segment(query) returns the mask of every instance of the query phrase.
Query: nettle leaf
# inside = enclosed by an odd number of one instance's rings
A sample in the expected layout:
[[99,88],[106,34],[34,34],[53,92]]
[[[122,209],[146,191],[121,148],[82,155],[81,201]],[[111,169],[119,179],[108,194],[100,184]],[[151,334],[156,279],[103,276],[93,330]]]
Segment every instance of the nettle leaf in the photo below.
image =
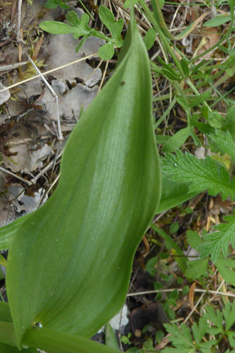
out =
[[215,134],[210,134],[209,136],[212,140],[217,146],[220,149],[225,153],[226,153],[232,157],[233,161],[235,161],[235,143],[229,131],[225,132],[224,132],[220,130],[215,130]]
[[176,155],[166,153],[164,158],[162,158],[163,172],[167,173],[172,180],[182,183],[190,184],[189,187],[189,192],[195,192],[199,193],[208,190],[209,195],[214,196],[221,193],[224,201],[231,194],[231,199],[235,199],[235,177],[231,182],[229,176],[229,175],[225,168],[214,161],[211,157],[207,156],[205,160],[199,160],[191,154],[187,153],[184,154],[180,151],[176,151]]
[[226,282],[235,286],[235,271],[234,273],[235,265],[235,261],[231,259],[227,259],[219,258],[215,263],[215,265],[219,272]]
[[218,232],[209,233],[203,237],[204,242],[199,248],[202,257],[206,257],[211,255],[211,259],[214,264],[219,257],[221,250],[224,257],[227,257],[228,253],[228,249],[230,242],[234,249],[235,247],[235,215],[231,215],[226,217],[225,215],[224,220],[229,223],[223,223],[219,224],[214,227]]
[[28,327],[35,322],[39,322],[43,327],[89,338],[103,325],[119,311],[125,300],[135,251],[155,213],[160,198],[161,186],[161,174],[152,118],[152,98],[151,77],[148,54],[132,16],[130,25],[116,70],[101,92],[82,115],[66,144],[61,164],[61,175],[59,185],[49,200],[26,220],[18,230],[12,242],[9,253],[6,281],[8,297],[19,347],[23,336]]
[[225,118],[223,122],[222,130],[225,132],[228,131],[230,132],[233,138],[235,138],[235,105],[232,105],[229,109]]

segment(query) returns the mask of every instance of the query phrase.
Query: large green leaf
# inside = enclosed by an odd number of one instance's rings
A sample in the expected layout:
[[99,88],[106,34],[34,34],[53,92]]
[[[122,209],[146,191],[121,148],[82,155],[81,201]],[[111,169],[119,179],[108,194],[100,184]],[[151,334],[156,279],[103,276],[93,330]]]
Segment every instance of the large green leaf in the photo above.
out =
[[61,332],[43,328],[41,329],[33,329],[31,328],[27,330],[25,335],[23,339],[23,343],[28,346],[37,347],[44,350],[48,353],[120,353],[120,351],[112,347],[107,346],[93,341],[89,339]]
[[30,215],[31,214],[27,214],[17,219],[11,223],[5,226],[1,227],[0,228],[0,250],[5,250],[9,248],[14,237],[17,231],[22,224]]
[[61,177],[58,187],[50,199],[24,222],[15,235],[9,251],[7,274],[7,293],[19,346],[26,329],[34,322],[40,322],[44,327],[89,337],[93,334],[117,312],[124,302],[128,286],[134,253],[153,216],[160,197],[160,168],[153,127],[152,110],[151,76],[148,56],[143,42],[135,24],[132,19],[116,71],[104,88],[82,116],[67,142],[61,165]]

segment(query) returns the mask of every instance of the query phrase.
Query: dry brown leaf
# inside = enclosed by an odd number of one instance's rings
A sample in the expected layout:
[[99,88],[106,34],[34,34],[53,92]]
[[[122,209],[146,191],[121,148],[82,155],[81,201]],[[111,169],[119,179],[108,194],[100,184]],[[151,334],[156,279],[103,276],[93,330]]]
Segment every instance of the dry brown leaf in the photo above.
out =
[[[201,31],[202,36],[202,40],[201,41],[199,44],[197,51],[196,49],[197,54],[195,55],[199,55],[203,53],[207,50],[214,46],[215,44],[219,42],[220,38],[219,32],[217,27],[205,28],[203,27]],[[211,56],[211,52],[208,53],[203,57],[209,59]]]
[[34,54],[31,59],[34,61],[37,59],[39,52],[43,42],[44,35],[42,35],[40,39],[36,45],[36,46],[34,50]]
[[191,310],[193,310],[194,306],[194,293],[196,286],[196,282],[195,282],[191,285],[188,297],[189,299],[189,305]]
[[143,240],[142,238],[145,248],[145,254],[144,252],[143,257],[145,257],[148,253],[150,248],[149,243],[147,239],[146,235],[144,235]]

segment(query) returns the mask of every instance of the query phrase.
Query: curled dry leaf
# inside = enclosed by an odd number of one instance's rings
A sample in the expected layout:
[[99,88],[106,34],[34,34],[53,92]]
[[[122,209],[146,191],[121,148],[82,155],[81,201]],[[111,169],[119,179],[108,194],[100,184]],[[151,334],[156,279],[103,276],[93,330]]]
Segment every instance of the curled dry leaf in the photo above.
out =
[[[98,93],[98,85],[93,88],[89,88],[85,86],[79,84],[71,90],[66,94],[67,86],[63,80],[52,80],[52,86],[58,95],[59,99],[59,108],[60,116],[67,119],[79,118],[81,107],[85,110]],[[44,95],[35,103],[43,106],[46,113],[47,119],[52,120],[56,120],[56,114],[55,116],[56,109],[56,105],[55,98],[51,94],[46,86],[45,88]]]
[[[88,38],[83,46],[80,51],[76,54],[75,50],[78,44],[78,40],[73,39],[73,34],[63,34],[59,35],[49,35],[49,44],[43,44],[48,46],[49,59],[45,62],[47,66],[46,67],[47,70],[53,69],[69,63],[84,57],[98,52],[99,48],[104,44],[103,40],[99,38],[93,37]],[[53,77],[57,79],[63,79],[67,80],[71,82],[76,82],[75,79],[78,78],[82,79],[86,85],[91,87],[95,85],[100,80],[101,76],[101,69],[94,69],[84,60],[82,61],[64,68],[54,72]]]

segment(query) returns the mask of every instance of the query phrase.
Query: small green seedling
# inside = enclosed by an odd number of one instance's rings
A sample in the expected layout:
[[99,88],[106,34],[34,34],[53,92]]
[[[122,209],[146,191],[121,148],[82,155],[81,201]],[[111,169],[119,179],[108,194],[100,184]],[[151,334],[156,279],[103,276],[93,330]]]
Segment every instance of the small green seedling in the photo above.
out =
[[114,15],[112,13],[109,9],[103,6],[99,6],[99,15],[100,19],[108,29],[110,33],[110,36],[107,36],[100,32],[88,26],[89,21],[89,17],[85,12],[81,17],[81,19],[79,19],[75,11],[69,11],[66,16],[67,24],[59,22],[53,21],[49,21],[41,22],[40,28],[49,33],[54,34],[61,34],[72,33],[75,39],[81,38],[80,42],[76,48],[76,53],[80,50],[88,37],[93,36],[103,39],[108,42],[99,48],[98,55],[104,60],[109,60],[113,57],[114,53],[114,47],[120,48],[123,44],[123,41],[121,37],[121,33],[123,28],[123,24],[124,24],[122,19],[115,21]]

